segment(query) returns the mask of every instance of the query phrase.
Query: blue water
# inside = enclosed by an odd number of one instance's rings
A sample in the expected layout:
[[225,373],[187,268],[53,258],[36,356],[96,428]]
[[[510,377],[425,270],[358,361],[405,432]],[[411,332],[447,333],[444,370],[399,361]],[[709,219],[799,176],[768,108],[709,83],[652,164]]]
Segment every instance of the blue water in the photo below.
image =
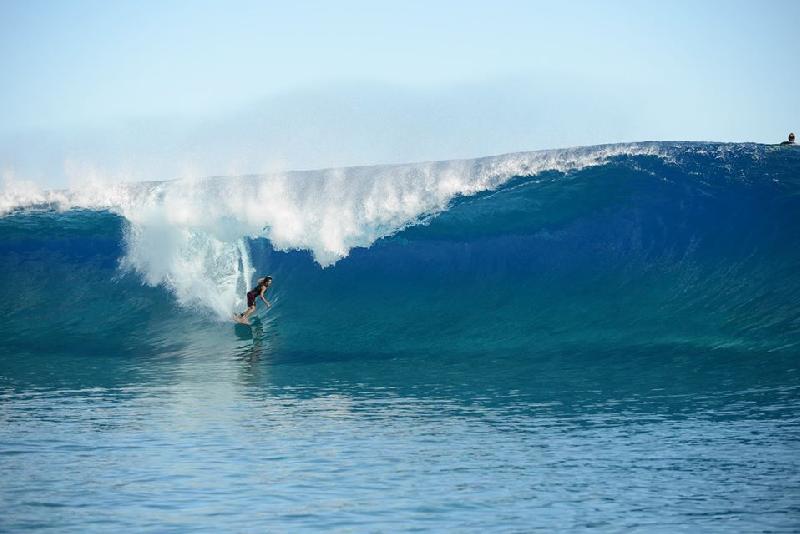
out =
[[[59,531],[246,531],[559,530],[591,528],[661,532],[800,531],[800,149],[744,144],[652,143],[452,162],[294,174],[280,179],[251,177],[180,186],[192,203],[175,205],[169,184],[143,184],[115,197],[40,195],[6,209],[0,228],[0,531],[52,528]],[[261,273],[274,276],[270,311],[260,310],[251,329],[225,320],[225,313],[242,305],[243,293]],[[213,211],[242,188],[264,187],[270,192],[254,217]]]

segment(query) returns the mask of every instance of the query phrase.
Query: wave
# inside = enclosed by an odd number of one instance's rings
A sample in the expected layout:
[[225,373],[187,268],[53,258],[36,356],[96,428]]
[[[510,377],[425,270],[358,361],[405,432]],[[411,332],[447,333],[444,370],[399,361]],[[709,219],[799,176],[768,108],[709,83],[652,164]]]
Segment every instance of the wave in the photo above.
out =
[[21,324],[53,294],[65,294],[72,312],[60,308],[42,321],[79,346],[96,334],[98,321],[118,330],[146,329],[150,340],[170,338],[161,327],[179,321],[226,319],[243,305],[243,294],[258,274],[275,276],[275,308],[263,319],[275,345],[286,351],[405,351],[492,348],[497,351],[588,344],[594,347],[665,344],[762,351],[795,351],[800,341],[800,158],[797,151],[751,144],[639,143],[513,154],[470,160],[324,170],[271,175],[98,186],[70,191],[14,191],[8,187],[2,198],[4,217],[0,218],[3,292],[10,324],[3,336],[7,343],[32,344]]
[[0,198],[0,214],[27,207],[49,207],[60,211],[75,209],[108,210],[123,217],[128,223],[126,234],[127,252],[122,265],[140,272],[147,284],[168,286],[182,305],[206,307],[226,319],[235,308],[241,307],[242,288],[250,283],[254,271],[248,256],[244,238],[266,237],[277,250],[309,250],[319,264],[326,267],[347,256],[354,247],[368,247],[377,240],[445,210],[454,198],[494,189],[514,176],[532,176],[545,171],[567,172],[601,164],[614,156],[659,153],[657,144],[645,143],[510,154],[479,159],[402,165],[346,168],[262,176],[250,176],[111,185],[96,183],[78,190],[46,191],[8,186]]

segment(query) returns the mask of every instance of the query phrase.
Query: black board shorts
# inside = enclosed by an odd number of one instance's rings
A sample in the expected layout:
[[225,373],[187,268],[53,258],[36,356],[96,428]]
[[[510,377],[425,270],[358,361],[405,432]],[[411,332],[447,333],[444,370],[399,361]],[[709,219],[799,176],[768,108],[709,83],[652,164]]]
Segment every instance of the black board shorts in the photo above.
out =
[[257,294],[251,291],[247,293],[247,306],[250,307],[255,306],[255,300],[257,296]]

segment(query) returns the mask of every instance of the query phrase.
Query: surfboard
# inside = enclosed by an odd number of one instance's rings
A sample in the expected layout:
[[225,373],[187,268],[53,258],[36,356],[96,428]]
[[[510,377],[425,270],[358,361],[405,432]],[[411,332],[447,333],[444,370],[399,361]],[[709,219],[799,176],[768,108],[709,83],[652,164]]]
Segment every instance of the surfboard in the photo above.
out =
[[240,324],[251,326],[250,322],[247,320],[242,318],[236,314],[235,313],[232,317],[234,321]]

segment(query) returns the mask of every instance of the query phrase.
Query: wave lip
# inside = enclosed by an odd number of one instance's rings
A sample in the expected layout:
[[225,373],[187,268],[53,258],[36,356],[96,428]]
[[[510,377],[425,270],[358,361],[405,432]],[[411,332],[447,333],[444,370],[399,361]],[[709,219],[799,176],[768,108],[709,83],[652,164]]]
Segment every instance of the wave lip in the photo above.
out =
[[[33,188],[8,187],[0,197],[0,213],[41,206],[62,210],[77,208],[112,211],[126,220],[125,238],[126,252],[121,264],[140,273],[147,284],[168,286],[182,305],[211,309],[222,319],[243,304],[241,297],[255,272],[247,251],[246,238],[266,237],[277,251],[307,250],[322,267],[330,266],[348,255],[354,247],[368,247],[378,240],[447,210],[454,198],[494,190],[513,177],[535,176],[548,171],[568,173],[603,164],[619,156],[656,156],[667,159],[686,149],[684,145],[648,142],[515,153],[474,159],[291,172],[281,174],[106,185],[100,184],[72,190],[40,191]],[[703,145],[704,150],[721,152],[723,145]]]
[[16,209],[43,206],[63,210],[75,208],[111,210],[135,224],[162,223],[202,230],[226,240],[236,237],[266,237],[280,250],[308,249],[321,265],[329,265],[346,256],[353,247],[368,246],[378,238],[391,234],[424,217],[444,210],[454,197],[494,189],[512,177],[532,176],[545,171],[567,172],[602,164],[610,158],[623,155],[659,155],[663,152],[656,143],[637,143],[515,153],[474,159],[291,172],[283,174],[107,185],[99,183],[73,190],[41,191],[30,184],[8,183],[0,197],[0,216]]

